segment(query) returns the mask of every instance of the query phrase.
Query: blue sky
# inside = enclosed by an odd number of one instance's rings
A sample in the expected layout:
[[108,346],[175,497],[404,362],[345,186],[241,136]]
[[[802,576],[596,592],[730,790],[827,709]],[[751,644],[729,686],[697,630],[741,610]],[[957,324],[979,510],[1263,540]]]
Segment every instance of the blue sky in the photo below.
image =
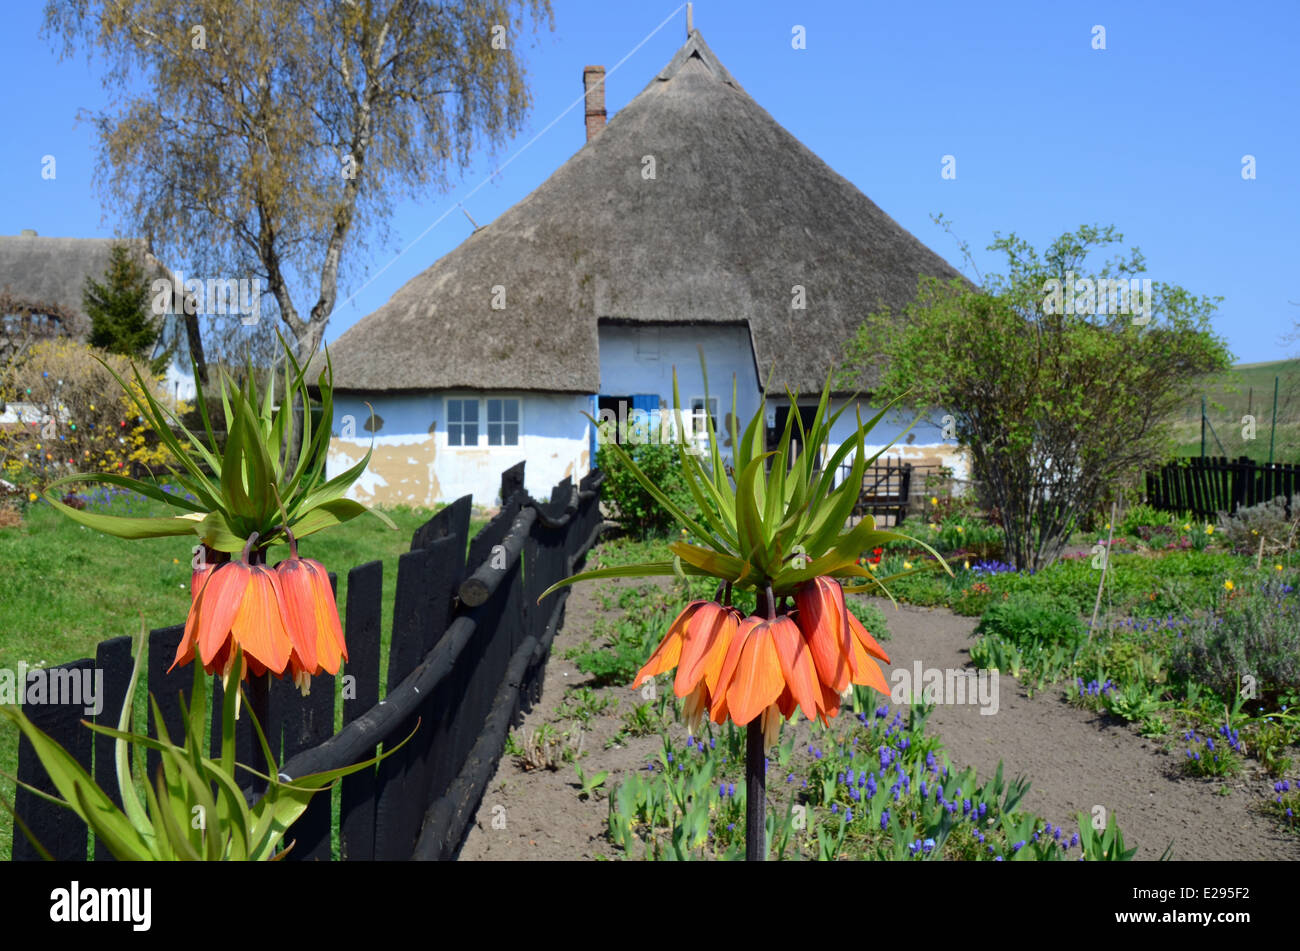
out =
[[[971,246],[982,272],[1001,270],[998,257],[984,250],[996,231],[1018,233],[1037,247],[1082,224],[1113,224],[1147,258],[1148,276],[1224,299],[1214,323],[1239,361],[1262,361],[1300,354],[1300,344],[1280,340],[1300,319],[1300,74],[1294,63],[1300,36],[1300,4],[1075,2],[779,3],[766,0],[699,0],[694,9],[696,27],[739,82],[774,118],[926,244],[960,268],[964,265],[955,242],[929,219],[941,212]],[[468,237],[471,227],[456,202],[485,225],[540,184],[583,144],[582,67],[605,64],[610,115],[627,103],[669,59],[685,38],[685,4],[555,0],[555,31],[523,37],[535,106],[526,130],[496,157],[507,165],[499,180],[480,186],[494,165],[485,155],[449,191],[396,205],[390,247],[371,240],[362,274],[341,289],[327,341],[385,302],[399,286]],[[0,235],[32,227],[45,236],[112,236],[121,226],[94,186],[97,144],[91,124],[76,122],[77,111],[105,106],[97,70],[81,56],[61,62],[40,34],[41,3],[9,2],[0,41],[0,112],[10,133],[0,144]],[[57,156],[57,179],[41,179],[41,157]],[[940,177],[944,155],[956,157],[956,179]],[[792,49],[792,28],[805,27],[806,49]],[[1255,156],[1256,179],[1242,178],[1244,155]],[[1095,25],[1105,27],[1105,50],[1092,49]]]

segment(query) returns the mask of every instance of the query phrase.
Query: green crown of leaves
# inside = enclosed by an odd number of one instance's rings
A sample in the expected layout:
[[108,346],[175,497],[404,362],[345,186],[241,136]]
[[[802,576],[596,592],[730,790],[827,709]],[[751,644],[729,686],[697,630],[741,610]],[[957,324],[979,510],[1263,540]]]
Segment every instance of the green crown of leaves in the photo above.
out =
[[[192,434],[175,413],[157,402],[137,367],[132,367],[145,399],[142,403],[117,373],[108,367],[180,465],[167,464],[172,480],[195,499],[164,491],[158,484],[111,473],[84,473],[61,478],[45,488],[44,497],[52,506],[86,527],[128,539],[194,534],[212,550],[234,553],[241,550],[252,533],[259,532],[258,547],[265,547],[290,530],[297,539],[349,520],[369,511],[395,530],[395,524],[381,512],[343,496],[368,465],[373,446],[358,463],[328,481],[325,476],[332,412],[332,366],[326,349],[326,367],[319,376],[321,423],[313,428],[312,405],[305,370],[284,345],[283,392],[278,409],[274,402],[276,373],[270,370],[262,394],[257,393],[251,365],[242,386],[222,370],[221,391],[227,438],[223,453],[217,445],[196,364],[194,378],[206,443]],[[184,511],[183,515],[133,518],[78,510],[61,502],[55,490],[68,484],[90,482],[120,486]],[[294,407],[302,407],[301,451],[290,470],[297,432]],[[183,433],[184,444],[172,427]]]
[[[737,387],[733,377],[732,411],[727,420],[734,453],[734,484],[723,459],[712,420],[705,413],[708,442],[707,467],[687,446],[675,368],[673,393],[678,455],[684,479],[700,515],[690,516],[647,477],[623,448],[613,441],[607,446],[686,532],[688,540],[669,543],[674,560],[591,570],[567,578],[548,589],[542,597],[579,580],[681,574],[712,577],[741,589],[771,589],[775,596],[791,594],[801,583],[822,575],[849,581],[847,592],[878,588],[888,595],[884,582],[859,564],[861,553],[887,541],[909,540],[931,552],[950,575],[952,571],[932,547],[901,533],[878,529],[869,514],[849,530],[844,528],[857,503],[864,472],[912,426],[874,455],[867,456],[865,437],[898,401],[889,404],[864,426],[858,412],[856,432],[830,454],[830,432],[850,404],[830,412],[830,375],[826,380],[811,427],[806,430],[799,412],[790,412],[776,450],[764,452],[766,396],[742,434],[737,425]],[[835,475],[851,453],[854,457],[848,477],[836,486]],[[797,394],[786,389],[790,407],[798,407]],[[707,369],[703,372],[707,395]],[[819,456],[826,462],[818,469]]]

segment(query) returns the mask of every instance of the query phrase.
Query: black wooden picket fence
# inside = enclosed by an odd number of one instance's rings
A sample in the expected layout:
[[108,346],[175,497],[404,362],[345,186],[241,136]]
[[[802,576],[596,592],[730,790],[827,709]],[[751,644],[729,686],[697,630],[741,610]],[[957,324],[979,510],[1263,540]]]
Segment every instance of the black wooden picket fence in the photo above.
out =
[[1260,463],[1244,456],[1236,460],[1219,457],[1192,458],[1169,463],[1157,471],[1145,473],[1147,503],[1158,510],[1176,512],[1190,511],[1199,519],[1213,520],[1218,512],[1234,513],[1240,508],[1270,501],[1280,496],[1287,499],[1287,518],[1291,517],[1289,499],[1300,490],[1300,466],[1280,463]]
[[[523,462],[502,474],[501,512],[468,543],[471,501],[468,495],[443,509],[415,532],[410,550],[399,558],[385,699],[379,699],[382,561],[354,567],[348,574],[345,633],[350,659],[344,668],[343,730],[334,733],[336,680],[315,677],[309,697],[302,698],[290,681],[272,680],[266,729],[283,776],[292,777],[345,766],[373,756],[379,744],[395,745],[420,726],[411,742],[378,765],[342,780],[340,822],[332,829],[330,795],[319,794],[283,839],[294,844],[288,859],[330,860],[332,832],[338,832],[345,860],[449,859],[456,856],[502,753],[508,730],[540,698],[541,676],[554,634],[562,622],[567,587],[538,605],[540,592],[571,573],[600,533],[599,487],[603,474],[593,470],[575,489],[570,478],[555,487],[548,505],[531,499],[523,490]],[[112,739],[83,727],[83,705],[34,704],[24,707],[32,721],[72,753],[119,806]],[[168,675],[184,625],[153,630],[148,637],[147,681],[171,738],[183,736],[179,697],[190,693],[193,673],[187,666]],[[15,809],[45,848],[58,860],[86,860],[88,828],[75,814],[18,787]],[[103,705],[97,721],[116,727],[132,669],[131,638],[121,637],[100,643],[95,658],[75,661],[58,669],[103,671]],[[29,742],[20,740],[17,778],[53,795],[54,789]],[[247,714],[239,718],[238,762],[253,763],[253,735]],[[25,836],[15,828],[12,858],[22,860],[39,858]],[[220,682],[215,687],[213,743],[219,743]],[[160,757],[151,751],[146,759],[149,776],[157,775]],[[95,842],[93,859],[112,860],[102,843]]]

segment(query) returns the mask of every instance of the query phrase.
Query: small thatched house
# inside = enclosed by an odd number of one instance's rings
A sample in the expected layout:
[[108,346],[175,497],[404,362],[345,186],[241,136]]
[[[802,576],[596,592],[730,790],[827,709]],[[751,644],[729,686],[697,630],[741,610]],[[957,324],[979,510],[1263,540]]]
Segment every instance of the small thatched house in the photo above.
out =
[[[672,406],[672,371],[677,370],[683,404],[724,424],[735,376],[741,423],[754,413],[767,382],[769,430],[785,426],[787,385],[812,409],[826,377],[864,317],[884,304],[896,310],[915,295],[919,274],[954,277],[957,273],[785,130],[743,90],[695,31],[667,66],[606,125],[602,67],[586,68],[586,144],[535,191],[412,280],[330,346],[337,390],[331,472],[354,463],[372,440],[366,401],[374,407],[374,458],[353,493],[365,500],[426,504],[471,492],[484,504],[493,501],[502,469],[527,458],[528,488],[536,495],[566,476],[581,477],[592,463],[595,435],[583,412],[612,416]],[[921,432],[904,455],[953,464],[957,448]],[[711,401],[706,408],[698,350],[707,357]]]
[[[15,236],[0,236],[0,365],[14,357],[25,344],[44,338],[66,336],[83,342],[91,333],[91,321],[82,304],[87,277],[103,283],[110,262],[111,248],[121,242],[140,255],[148,280],[172,280],[173,274],[150,253],[142,240],[39,237],[34,230]],[[173,354],[165,384],[167,393],[179,400],[191,399],[195,392],[187,340],[182,320],[173,314],[164,317],[154,358],[170,350]]]

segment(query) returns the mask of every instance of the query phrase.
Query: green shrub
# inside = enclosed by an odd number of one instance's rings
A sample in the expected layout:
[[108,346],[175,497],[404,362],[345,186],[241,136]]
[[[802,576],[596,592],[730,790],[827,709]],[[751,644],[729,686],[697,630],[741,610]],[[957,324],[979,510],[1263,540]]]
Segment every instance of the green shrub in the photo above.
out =
[[886,641],[890,637],[884,612],[874,604],[857,599],[849,601],[849,608],[862,624],[865,629],[878,641]]
[[1234,552],[1252,555],[1259,551],[1261,540],[1265,545],[1265,551],[1274,552],[1294,548],[1297,525],[1300,520],[1300,496],[1293,496],[1290,501],[1292,517],[1286,518],[1286,497],[1279,496],[1270,501],[1239,509],[1233,516],[1220,512],[1217,527],[1221,531],[1224,541]]
[[1044,593],[1023,592],[1014,594],[1004,601],[995,601],[987,609],[975,631],[979,635],[995,635],[1022,649],[1038,645],[1064,646],[1073,650],[1083,639],[1087,630],[1069,601]]
[[1138,536],[1140,528],[1172,528],[1174,521],[1174,516],[1170,513],[1160,511],[1144,503],[1138,503],[1127,510],[1120,525],[1116,526],[1117,534],[1132,536]]
[[1253,676],[1261,693],[1293,686],[1300,681],[1300,602],[1291,586],[1276,580],[1267,580],[1257,590],[1232,599],[1218,612],[1199,615],[1189,620],[1174,643],[1172,665],[1174,672],[1185,679],[1204,683],[1226,698],[1236,694],[1241,677]]
[[[607,474],[602,489],[604,500],[613,508],[615,516],[627,531],[641,538],[667,535],[674,523],[672,516],[645,488],[615,454],[602,445],[597,451],[597,466]],[[676,447],[669,445],[643,444],[624,447],[634,462],[651,481],[678,506],[692,514],[697,509],[682,476]]]

